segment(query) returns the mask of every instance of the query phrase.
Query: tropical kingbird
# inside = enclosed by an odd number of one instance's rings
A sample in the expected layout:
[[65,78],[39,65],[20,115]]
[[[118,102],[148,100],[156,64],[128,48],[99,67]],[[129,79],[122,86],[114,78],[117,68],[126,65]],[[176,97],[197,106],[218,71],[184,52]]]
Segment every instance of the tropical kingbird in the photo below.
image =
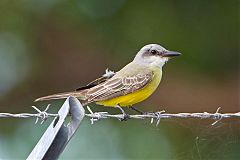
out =
[[110,76],[104,76],[99,78],[85,86],[80,88],[75,91],[56,94],[43,97],[37,99],[34,101],[41,101],[46,100],[68,98],[66,97],[72,96],[78,98],[82,103],[84,105],[94,102],[101,105],[120,108],[123,113],[123,110],[119,107],[124,107],[126,106],[131,107],[132,105],[142,101],[149,97],[156,89],[161,81],[162,73],[162,68],[167,61],[172,57],[181,55],[180,53],[168,50],[157,44],[149,44],[140,49],[133,61],[128,64],[123,68],[119,71],[114,74],[110,74]]

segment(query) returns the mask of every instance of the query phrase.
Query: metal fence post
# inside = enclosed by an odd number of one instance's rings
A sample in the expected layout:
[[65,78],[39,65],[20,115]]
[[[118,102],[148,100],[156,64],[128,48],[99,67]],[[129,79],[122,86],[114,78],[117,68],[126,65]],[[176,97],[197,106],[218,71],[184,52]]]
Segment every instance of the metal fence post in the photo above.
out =
[[[76,98],[70,97],[66,99],[66,100],[58,112],[59,117],[56,117],[47,129],[32,151],[29,155],[27,159],[28,160],[44,159],[45,160],[51,159],[52,160],[58,159],[58,158],[63,151],[69,141],[79,126],[82,120],[85,115],[85,111],[81,104]],[[65,119],[70,113],[71,117],[71,120],[69,124],[65,125],[64,123]]]

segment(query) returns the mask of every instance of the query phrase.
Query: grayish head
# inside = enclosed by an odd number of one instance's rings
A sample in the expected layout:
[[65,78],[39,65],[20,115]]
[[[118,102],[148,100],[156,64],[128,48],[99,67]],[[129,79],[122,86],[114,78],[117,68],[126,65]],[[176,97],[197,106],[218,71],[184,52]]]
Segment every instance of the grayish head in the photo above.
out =
[[139,64],[144,65],[156,66],[162,68],[163,65],[172,57],[178,56],[182,54],[177,52],[171,51],[170,51],[157,44],[149,44],[147,45],[146,45],[138,52],[133,61],[134,62]]

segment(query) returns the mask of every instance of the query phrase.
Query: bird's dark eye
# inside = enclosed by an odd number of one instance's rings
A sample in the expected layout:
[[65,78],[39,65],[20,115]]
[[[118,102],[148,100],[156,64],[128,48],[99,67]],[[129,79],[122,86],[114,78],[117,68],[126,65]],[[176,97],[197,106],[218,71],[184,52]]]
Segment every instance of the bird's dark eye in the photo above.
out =
[[153,55],[157,54],[157,51],[155,50],[151,50],[151,52]]

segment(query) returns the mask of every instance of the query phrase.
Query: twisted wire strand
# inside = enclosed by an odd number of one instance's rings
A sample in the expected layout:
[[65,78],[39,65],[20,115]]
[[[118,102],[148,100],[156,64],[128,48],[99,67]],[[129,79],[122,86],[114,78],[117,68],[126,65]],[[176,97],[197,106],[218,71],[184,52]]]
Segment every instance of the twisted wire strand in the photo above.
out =
[[[156,125],[158,125],[159,124],[161,119],[174,118],[188,118],[207,119],[211,119],[216,120],[211,124],[214,125],[220,121],[220,120],[228,118],[240,118],[240,112],[234,113],[219,113],[220,107],[219,107],[215,113],[210,113],[206,112],[200,113],[165,113],[165,111],[156,112],[152,113],[148,113],[137,115],[130,115],[129,114],[128,119],[151,119],[151,123],[153,123],[155,119],[156,121]],[[41,124],[49,118],[52,117],[56,117],[59,115],[57,114],[48,113],[49,105],[48,105],[44,111],[39,110],[37,107],[33,106],[32,105],[33,109],[39,113],[20,113],[16,114],[10,113],[0,113],[0,118],[36,118],[36,122],[34,123],[37,123],[39,119],[41,120]],[[87,109],[90,113],[86,113],[85,116],[90,118],[91,124],[101,119],[111,118],[115,118],[120,120],[124,118],[124,114],[110,114],[107,112],[93,112],[87,105]]]

